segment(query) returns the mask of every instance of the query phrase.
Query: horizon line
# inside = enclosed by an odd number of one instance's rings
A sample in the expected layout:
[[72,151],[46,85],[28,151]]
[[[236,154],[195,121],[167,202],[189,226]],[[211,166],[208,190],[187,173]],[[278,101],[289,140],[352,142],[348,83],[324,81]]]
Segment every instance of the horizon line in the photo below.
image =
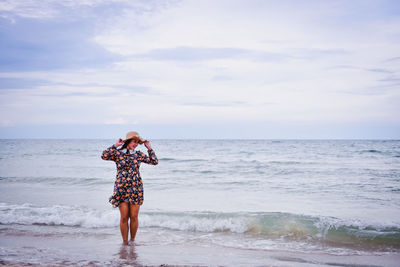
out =
[[[179,140],[202,141],[213,141],[224,140],[241,141],[241,140],[252,141],[305,141],[309,140],[324,141],[324,140],[329,141],[335,140],[340,141],[395,141],[400,141],[400,139],[386,138],[155,138],[150,140]],[[114,138],[80,138],[72,137],[68,138],[44,137],[36,137],[32,138],[20,137],[22,138],[16,137],[18,138],[0,138],[0,140],[105,140],[116,139]]]

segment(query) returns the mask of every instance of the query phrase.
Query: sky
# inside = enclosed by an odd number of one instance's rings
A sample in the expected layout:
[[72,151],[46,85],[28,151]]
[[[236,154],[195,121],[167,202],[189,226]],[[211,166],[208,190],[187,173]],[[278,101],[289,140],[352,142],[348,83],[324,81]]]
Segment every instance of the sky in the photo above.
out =
[[384,0],[306,0],[302,1],[214,0],[181,1],[75,0],[56,1],[0,0],[0,138],[113,138],[124,137],[127,131],[137,130],[144,138],[165,139],[181,138],[197,139],[400,139],[400,2]]

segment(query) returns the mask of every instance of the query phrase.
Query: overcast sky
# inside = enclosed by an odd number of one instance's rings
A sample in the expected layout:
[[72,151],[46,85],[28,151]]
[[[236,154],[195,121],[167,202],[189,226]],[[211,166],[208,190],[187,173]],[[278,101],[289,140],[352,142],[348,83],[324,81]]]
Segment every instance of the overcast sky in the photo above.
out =
[[400,138],[400,1],[347,0],[339,1],[302,0],[282,1],[229,0],[189,1],[70,0],[57,1],[0,0],[0,138],[122,138],[128,130],[135,130],[150,138]]

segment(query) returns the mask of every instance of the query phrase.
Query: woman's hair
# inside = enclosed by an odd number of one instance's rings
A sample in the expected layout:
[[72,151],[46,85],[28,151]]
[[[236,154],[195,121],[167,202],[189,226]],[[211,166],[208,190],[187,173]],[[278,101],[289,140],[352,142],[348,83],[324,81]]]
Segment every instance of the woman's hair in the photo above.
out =
[[123,145],[121,149],[123,149],[127,148],[127,147],[130,143],[131,141],[132,143],[133,139],[130,139],[126,141]]

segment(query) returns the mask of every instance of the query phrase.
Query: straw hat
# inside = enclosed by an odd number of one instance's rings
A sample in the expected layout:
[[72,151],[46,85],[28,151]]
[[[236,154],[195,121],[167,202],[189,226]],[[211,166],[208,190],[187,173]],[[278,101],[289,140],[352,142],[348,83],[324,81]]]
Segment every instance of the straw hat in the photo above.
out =
[[134,131],[131,131],[126,134],[126,139],[123,141],[125,142],[131,139],[134,139],[138,141],[140,145],[141,144],[142,144],[148,140],[143,139],[138,133]]

